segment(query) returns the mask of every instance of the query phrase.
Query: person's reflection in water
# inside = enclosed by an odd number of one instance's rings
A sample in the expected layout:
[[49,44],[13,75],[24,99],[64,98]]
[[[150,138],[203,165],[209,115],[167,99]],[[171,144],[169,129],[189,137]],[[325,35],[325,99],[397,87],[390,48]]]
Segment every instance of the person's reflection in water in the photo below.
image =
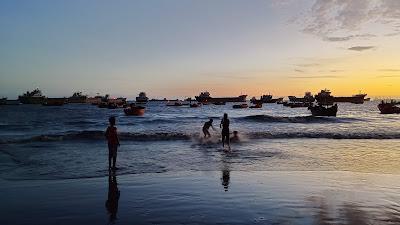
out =
[[118,203],[120,195],[120,191],[118,189],[116,176],[115,174],[110,172],[109,174],[108,185],[108,198],[106,201],[105,205],[110,216],[110,222],[114,222],[116,220],[117,216],[118,207]]
[[228,166],[226,165],[225,164],[222,170],[222,174],[221,183],[224,188],[225,192],[227,192],[229,187],[230,179],[230,171]]

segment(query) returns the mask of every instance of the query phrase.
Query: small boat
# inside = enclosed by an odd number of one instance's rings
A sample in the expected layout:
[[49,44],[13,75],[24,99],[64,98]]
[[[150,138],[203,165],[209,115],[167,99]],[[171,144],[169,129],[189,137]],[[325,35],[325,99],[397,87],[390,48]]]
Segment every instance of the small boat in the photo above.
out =
[[239,105],[233,105],[234,110],[235,109],[239,109],[248,108],[248,104],[241,104]]
[[86,95],[82,95],[82,92],[74,92],[72,96],[68,98],[68,103],[86,103],[87,99],[87,96]]
[[141,106],[136,106],[135,104],[131,104],[129,107],[124,109],[125,116],[126,115],[140,116],[144,115],[145,111],[145,107]]
[[136,96],[136,103],[147,103],[149,100],[145,92],[140,92],[138,96],[137,98]]
[[190,103],[190,108],[196,108],[201,106],[201,105],[196,103],[192,103],[191,105]]
[[396,106],[398,104],[400,104],[400,103],[396,102],[392,100],[391,102],[386,102],[382,101],[378,106],[379,111],[380,109],[381,114],[399,114],[400,112],[400,107]]
[[7,98],[0,98],[0,105],[6,105],[7,102]]
[[115,103],[108,103],[107,106],[108,109],[115,109],[120,107]]
[[45,98],[44,102],[41,104],[44,106],[61,106],[65,104],[66,102],[66,98]]
[[46,97],[42,95],[42,91],[37,88],[30,92],[28,91],[22,95],[19,96],[18,99],[21,103],[26,104],[43,104],[45,101]]
[[262,104],[256,104],[249,107],[250,108],[262,108]]
[[320,105],[313,105],[308,107],[308,108],[311,112],[313,116],[333,116],[335,117],[337,113],[338,108],[337,104],[334,105],[329,107],[328,105],[323,106],[325,105],[318,104]]

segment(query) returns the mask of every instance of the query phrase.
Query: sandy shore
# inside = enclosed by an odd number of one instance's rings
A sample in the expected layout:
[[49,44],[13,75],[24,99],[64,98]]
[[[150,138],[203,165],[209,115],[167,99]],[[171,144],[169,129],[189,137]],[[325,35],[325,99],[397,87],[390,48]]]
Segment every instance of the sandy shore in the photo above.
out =
[[62,180],[9,181],[3,180],[0,188],[3,200],[1,206],[2,215],[0,219],[0,224],[105,224],[109,223],[124,224],[393,224],[400,223],[400,175],[341,172],[255,172],[231,171],[227,170],[218,171],[166,173],[154,174],[121,175],[98,178]]

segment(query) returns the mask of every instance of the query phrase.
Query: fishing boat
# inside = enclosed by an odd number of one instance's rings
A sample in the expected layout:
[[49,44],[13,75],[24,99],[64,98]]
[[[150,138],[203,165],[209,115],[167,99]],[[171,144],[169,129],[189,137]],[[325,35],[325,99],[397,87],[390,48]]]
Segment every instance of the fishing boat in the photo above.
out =
[[392,100],[393,101],[387,102],[382,101],[378,106],[379,111],[380,109],[381,114],[399,114],[400,112],[400,107],[396,106],[400,104],[400,102],[396,102]]
[[183,105],[182,102],[183,101],[177,100],[173,101],[167,101],[169,102],[165,105],[168,106],[182,106]]
[[108,104],[112,104],[115,105],[120,108],[126,107],[127,103],[126,100],[127,99],[123,97],[120,97],[116,98],[108,98],[107,101]]
[[46,97],[42,95],[42,91],[37,88],[30,92],[28,91],[22,95],[19,96],[18,99],[21,103],[26,104],[43,104],[45,100]]
[[361,94],[357,94],[350,97],[334,97],[334,102],[346,102],[356,104],[363,104],[365,100],[366,101],[368,101],[364,98],[368,95],[367,94],[363,94],[359,93]]
[[311,111],[311,112],[313,116],[332,116],[336,117],[338,109],[337,103],[336,105],[331,106],[319,104],[317,105],[313,105],[307,108]]
[[223,102],[246,102],[247,95],[241,95],[237,97],[218,97],[216,98],[211,96],[209,92],[205,91],[206,92],[201,92],[199,96],[195,96],[196,100],[201,103],[206,103]]
[[315,101],[315,99],[312,95],[311,92],[305,92],[305,93],[304,97],[300,98],[302,97],[288,96],[290,102],[301,102],[310,103]]
[[239,109],[248,108],[248,104],[240,104],[238,105],[233,105],[234,110],[235,109]]
[[190,108],[196,108],[201,106],[201,104],[199,103],[191,103],[190,106]]
[[86,102],[93,105],[99,105],[103,100],[107,100],[108,99],[108,95],[102,96],[97,93],[97,95],[96,96],[87,98]]
[[86,95],[82,95],[82,92],[74,92],[76,93],[72,93],[74,94],[68,98],[68,103],[86,103],[87,101],[87,97]]
[[45,98],[44,102],[41,104],[44,106],[61,106],[65,104],[66,102],[66,98]]
[[144,115],[145,111],[146,108],[142,106],[138,106],[134,104],[131,104],[129,107],[124,109],[124,111],[125,115],[140,116]]
[[136,103],[147,103],[149,100],[145,92],[140,92],[138,97],[136,97]]

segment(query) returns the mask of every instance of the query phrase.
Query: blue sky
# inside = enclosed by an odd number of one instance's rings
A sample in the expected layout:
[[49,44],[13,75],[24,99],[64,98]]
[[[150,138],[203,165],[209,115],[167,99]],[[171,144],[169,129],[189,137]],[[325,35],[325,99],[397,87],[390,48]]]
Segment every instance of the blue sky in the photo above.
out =
[[[207,1],[165,0],[153,1],[17,1],[2,0],[0,6],[0,95],[13,98],[29,89],[40,87],[47,96],[69,96],[74,91],[83,91],[88,94],[109,93],[114,96],[134,97],[140,91],[146,91],[152,97],[172,97],[193,96],[202,90],[208,90],[216,95],[236,95],[243,93],[254,95],[270,92],[280,95],[299,94],[308,90],[328,87],[340,89],[340,82],[354,82],[361,72],[371,79],[376,77],[371,71],[387,70],[383,75],[392,77],[383,81],[382,85],[398,82],[397,73],[393,73],[398,67],[394,59],[370,67],[357,62],[360,58],[374,60],[384,54],[393,58],[397,56],[397,25],[399,5],[392,1],[386,1],[395,9],[390,11],[378,11],[374,8],[384,9],[385,5],[375,7],[372,3],[367,6],[359,0],[350,3],[343,0],[314,1],[310,0],[289,1],[237,1],[233,0]],[[375,13],[376,18],[381,19],[390,12],[395,22],[389,26],[381,21],[370,21],[365,18],[366,13]],[[357,91],[361,89],[381,94],[368,83],[361,83],[360,87],[343,89],[342,93]],[[329,19],[331,9],[340,15],[333,24]]]

